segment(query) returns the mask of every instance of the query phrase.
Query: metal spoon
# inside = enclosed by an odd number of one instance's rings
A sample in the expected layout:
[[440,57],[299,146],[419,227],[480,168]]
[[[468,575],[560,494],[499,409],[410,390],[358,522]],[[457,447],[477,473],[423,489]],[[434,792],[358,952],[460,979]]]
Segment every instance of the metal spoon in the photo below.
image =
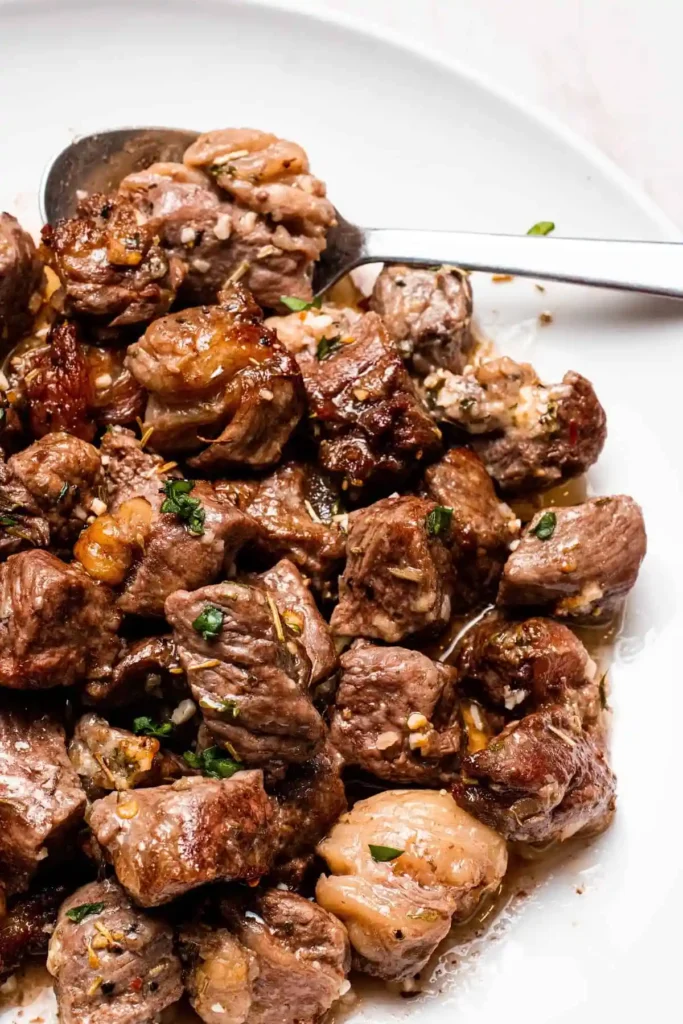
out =
[[[315,267],[313,285],[317,295],[350,270],[364,263],[389,262],[417,265],[452,264],[468,269],[683,298],[683,243],[480,234],[451,231],[387,228],[362,228],[351,223],[338,213],[338,225],[327,234],[327,247]],[[74,213],[80,191],[112,191],[126,175],[160,161],[181,161],[184,150],[197,138],[198,132],[161,128],[130,128],[105,131],[76,139],[51,162],[43,177],[40,200],[42,217],[48,224]]]

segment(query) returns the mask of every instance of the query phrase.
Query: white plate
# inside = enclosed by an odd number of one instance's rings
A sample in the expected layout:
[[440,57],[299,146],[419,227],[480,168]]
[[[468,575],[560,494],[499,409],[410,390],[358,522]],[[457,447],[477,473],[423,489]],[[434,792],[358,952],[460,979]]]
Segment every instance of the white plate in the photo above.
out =
[[[354,28],[259,6],[163,0],[66,0],[60,3],[0,0],[0,203],[37,227],[35,198],[44,162],[74,134],[106,126],[147,123],[206,128],[235,124],[263,127],[303,142],[337,206],[351,219],[390,226],[437,226],[517,232],[542,219],[554,219],[561,234],[662,239],[676,237],[675,229],[612,165],[588,147],[464,72]],[[643,504],[649,533],[649,553],[630,606],[628,638],[621,643],[612,677],[615,716],[614,761],[619,777],[619,812],[613,829],[542,885],[513,918],[500,941],[484,943],[481,954],[441,981],[441,995],[360,1005],[358,1019],[377,1022],[408,1016],[424,1024],[476,1015],[478,1024],[598,1023],[607,1018],[670,1017],[679,1000],[680,920],[683,902],[677,717],[680,681],[674,657],[683,625],[681,525],[680,383],[683,378],[683,305],[552,285],[542,294],[526,281],[495,285],[485,278],[475,284],[479,319],[500,338],[509,337],[508,327],[550,309],[556,322],[540,330],[531,354],[539,370],[554,379],[571,367],[591,378],[608,412],[610,432],[604,455],[590,477],[594,491],[631,493]]]

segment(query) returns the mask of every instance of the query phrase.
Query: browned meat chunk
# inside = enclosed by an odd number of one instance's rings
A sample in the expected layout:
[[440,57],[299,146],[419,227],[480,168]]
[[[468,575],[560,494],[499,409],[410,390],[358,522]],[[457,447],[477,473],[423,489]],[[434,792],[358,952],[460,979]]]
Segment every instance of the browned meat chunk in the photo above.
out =
[[339,524],[332,519],[339,511],[338,497],[328,480],[312,466],[290,462],[281,466],[271,475],[258,482],[252,481],[243,482],[225,481],[217,485],[218,491],[223,490],[260,525],[262,533],[257,540],[257,549],[265,555],[290,558],[310,580],[313,587],[324,592],[329,589],[329,582],[341,566],[345,552],[345,539]]
[[124,364],[126,349],[98,347],[91,345],[84,348],[90,383],[90,408],[93,416],[100,426],[133,424],[144,416],[147,397],[145,393]]
[[121,196],[93,194],[79,203],[76,216],[43,229],[43,241],[51,252],[54,267],[65,289],[66,313],[89,317],[109,326],[122,326],[147,322],[168,311],[186,272],[183,263],[174,256],[168,256],[158,243],[149,224],[139,222],[134,205]]
[[180,662],[187,674],[194,698],[202,709],[206,723],[218,743],[225,746],[247,765],[264,765],[274,775],[289,763],[301,763],[313,757],[324,738],[324,725],[309,696],[310,663],[298,633],[279,612],[274,597],[266,590],[241,583],[226,582],[191,592],[179,591],[171,595],[166,602],[166,618],[173,628]]
[[0,342],[5,348],[10,345],[29,329],[31,322],[29,303],[32,295],[39,287],[42,274],[42,266],[37,256],[35,246],[29,234],[22,229],[18,221],[8,213],[0,213]]
[[92,413],[93,393],[85,347],[79,340],[78,329],[74,323],[65,321],[54,325],[48,337],[48,344],[32,353],[29,361],[30,369],[19,382],[28,411],[29,426],[33,436],[39,438],[53,432],[61,431],[91,442],[97,432]]
[[448,451],[441,461],[430,467],[425,474],[427,495],[441,506],[453,509],[450,524],[450,539],[457,576],[455,600],[459,608],[465,610],[494,595],[513,540],[517,537],[520,524],[508,506],[497,498],[492,482],[480,458],[468,448],[453,448]]
[[441,369],[426,379],[425,383],[435,416],[453,423],[474,435],[473,446],[502,492],[513,495],[551,487],[566,479],[583,473],[597,460],[606,439],[606,416],[589,381],[573,371],[567,372],[560,384],[543,385],[530,365],[517,363],[505,356],[469,367],[461,377]]
[[352,329],[352,338],[321,343],[317,358],[299,359],[315,435],[320,440],[319,457],[321,465],[330,472],[343,473],[352,484],[359,485],[376,476],[390,476],[401,473],[425,455],[438,450],[441,434],[416,395],[413,385],[396,347],[390,340],[379,315],[370,313],[363,316]]
[[275,787],[272,794],[276,805],[275,828],[276,856],[272,876],[297,887],[312,862],[315,846],[347,808],[346,794],[341,776],[342,759],[329,742],[311,761],[299,766],[290,766],[285,779]]
[[42,955],[44,957],[47,952],[49,936],[56,921],[58,910],[68,891],[67,886],[60,884],[50,884],[18,897],[9,906],[6,914],[0,922],[0,980],[4,979],[18,968],[26,957]]
[[181,759],[172,754],[161,752],[159,740],[153,736],[137,735],[127,730],[112,726],[103,718],[93,713],[88,713],[79,720],[68,749],[69,758],[82,781],[91,799],[102,795],[101,790],[127,790],[135,787],[160,785],[190,773],[190,769]]
[[162,457],[142,448],[139,440],[131,430],[115,425],[103,435],[100,449],[105,487],[105,500],[110,512],[115,513],[123,503],[137,497],[145,498],[154,510],[158,510],[164,499],[163,484],[177,474],[160,471],[166,463]]
[[303,411],[303,391],[297,366],[272,331],[263,324],[261,313],[250,295],[239,287],[221,293],[221,305],[196,307],[155,320],[140,340],[129,348],[126,363],[138,382],[150,392],[144,426],[154,428],[151,444],[161,451],[202,451],[189,463],[199,469],[215,471],[242,464],[261,468],[276,461]]
[[[314,903],[294,893],[269,888],[252,902],[240,908],[223,901],[222,908],[230,929],[246,957],[239,957],[238,964],[247,959],[253,964],[246,978],[250,998],[248,1008],[241,1020],[247,1024],[317,1024],[340,995],[350,964],[349,942],[344,926],[333,916]],[[231,1002],[231,988],[229,984],[222,998],[216,993],[219,1005]],[[203,1015],[200,1008],[207,1001],[193,1002],[204,1020],[215,1021],[217,1017]],[[191,988],[198,989],[196,976]],[[226,971],[230,983],[232,971]],[[231,951],[230,961],[236,955]]]
[[562,624],[543,618],[533,618],[518,622],[506,622],[494,616],[484,620],[466,633],[458,654],[457,669],[462,684],[494,708],[513,713],[516,718],[543,704],[569,703],[577,707],[584,725],[593,723],[600,717],[601,697],[596,665],[581,642],[572,631]]
[[434,502],[419,497],[403,496],[383,499],[353,514],[349,521],[346,568],[339,584],[339,602],[331,616],[331,629],[338,635],[375,638],[390,643],[397,643],[409,634],[439,631],[447,625],[451,614],[452,580],[451,555],[444,541],[449,526]]
[[287,559],[283,559],[271,569],[261,575],[260,579],[266,590],[272,595],[280,615],[294,633],[299,637],[311,664],[310,686],[314,686],[328,678],[339,667],[335,645],[328,625],[320,613],[313,597],[305,584],[297,567]]
[[113,865],[120,883],[137,903],[143,906],[154,906],[168,902],[181,894],[206,883],[222,879],[254,879],[266,873],[272,853],[271,824],[272,812],[260,772],[244,771],[225,779],[196,777],[180,779],[173,784],[138,790],[124,795],[113,793],[93,804],[89,816],[89,823],[98,842]]
[[50,525],[30,491],[17,479],[5,462],[0,460],[0,558],[4,559],[10,555],[32,547],[46,548],[50,541]]
[[59,852],[70,832],[82,817],[85,809],[85,795],[67,755],[63,728],[50,716],[30,713],[17,706],[5,706],[0,714],[0,871],[5,889],[10,893],[25,890],[38,865],[48,856]]
[[98,493],[101,476],[100,455],[93,446],[77,437],[61,432],[48,434],[9,459],[8,467],[14,477],[30,492],[49,523],[52,543],[62,547],[69,547],[84,527],[85,518],[101,505]]
[[180,963],[173,950],[173,933],[168,924],[137,909],[113,879],[90,883],[80,888],[62,904],[56,928],[50,940],[47,967],[56,980],[56,994],[61,1024],[149,1024],[165,1008],[179,1000],[183,992]]
[[432,661],[420,652],[397,647],[382,647],[360,639],[341,658],[342,671],[331,720],[331,741],[348,765],[356,765],[387,781],[437,785],[452,776],[458,762],[461,738],[460,726],[453,717],[455,674],[453,669]]
[[221,224],[219,234],[229,230],[233,265],[238,266],[247,261],[244,280],[263,306],[281,308],[281,296],[294,296],[308,301],[312,296],[311,283],[313,264],[325,248],[327,230],[336,223],[334,207],[327,199],[324,183],[311,174],[306,153],[300,146],[267,133],[250,129],[224,129],[203,134],[186,152],[183,161],[191,168],[206,171],[221,189],[232,197],[230,226]]
[[424,376],[439,366],[457,374],[462,372],[473,344],[470,328],[472,315],[472,291],[468,275],[455,267],[445,266],[435,269],[397,265],[385,267],[377,278],[370,302],[370,308],[382,316],[390,336],[397,344],[403,358],[410,361],[415,371]]
[[0,568],[0,685],[17,689],[40,689],[57,686],[68,686],[87,678],[97,678],[108,673],[119,645],[115,634],[121,617],[113,605],[110,592],[91,580],[86,573],[65,564],[53,555],[40,549],[13,554]]
[[609,617],[635,583],[646,548],[646,535],[641,509],[631,497],[621,495],[591,499],[578,506],[549,508],[537,513],[524,531],[519,545],[506,563],[499,590],[498,603],[510,607],[536,607],[546,609],[553,615],[577,622],[595,622]]
[[544,843],[554,839],[565,840],[578,833],[586,835],[602,831],[611,821],[615,803],[615,778],[601,752],[590,737],[582,731],[580,717],[570,708],[553,704],[510,724],[485,748],[463,759],[463,774],[477,784],[458,783],[454,790],[458,803],[509,839],[535,843]]
[[346,924],[354,955],[354,967],[387,980],[405,979],[419,972],[450,928],[452,916],[459,920],[470,916],[483,896],[497,888],[507,868],[507,854],[505,840],[461,810],[445,791],[417,790],[386,791],[359,802],[341,818],[317,849],[327,862],[331,875],[321,877],[316,887],[316,901]]

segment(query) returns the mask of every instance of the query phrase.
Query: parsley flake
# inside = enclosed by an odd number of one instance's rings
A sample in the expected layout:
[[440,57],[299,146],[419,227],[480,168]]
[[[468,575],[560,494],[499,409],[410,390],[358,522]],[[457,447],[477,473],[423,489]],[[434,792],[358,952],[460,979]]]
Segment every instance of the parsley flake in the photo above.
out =
[[165,499],[161,506],[161,512],[174,514],[185,523],[186,530],[193,536],[201,536],[204,532],[205,511],[199,500],[188,496],[195,486],[194,481],[183,480],[167,480],[164,484]]
[[66,917],[77,924],[81,923],[86,917],[92,914],[99,914],[104,910],[105,902],[96,902],[94,903],[87,903],[79,905],[66,911]]
[[15,517],[8,515],[4,514],[0,514],[0,526],[10,527],[18,525],[18,521]]
[[534,236],[545,236],[555,230],[555,223],[548,221],[540,221],[535,224],[527,231],[527,235]]
[[162,738],[171,734],[173,730],[173,726],[171,722],[157,723],[148,716],[141,716],[134,719],[133,724],[133,730],[136,735],[152,736]]
[[294,296],[283,296],[280,296],[280,302],[293,312],[298,312],[307,311],[313,308],[320,309],[322,304],[322,296],[318,296],[311,301],[306,301]]
[[200,770],[204,776],[220,779],[228,779],[243,767],[240,763],[226,756],[224,751],[219,746],[213,746],[198,754],[188,750],[183,756],[187,764],[191,767]]
[[317,345],[316,354],[318,361],[324,361],[337,351],[342,345],[340,337],[337,336],[332,338],[323,337]]
[[395,859],[402,855],[405,851],[387,846],[369,844],[369,848],[372,858],[377,862],[387,862]]
[[218,607],[213,605],[207,604],[197,618],[193,621],[192,625],[194,630],[201,634],[202,638],[205,640],[215,639],[220,633],[224,619],[224,612]]
[[432,511],[428,513],[425,519],[425,524],[427,532],[430,537],[437,537],[449,531],[453,513],[452,507],[436,506]]
[[555,531],[557,519],[555,513],[549,511],[543,514],[536,525],[531,530],[539,540],[544,541],[550,539]]

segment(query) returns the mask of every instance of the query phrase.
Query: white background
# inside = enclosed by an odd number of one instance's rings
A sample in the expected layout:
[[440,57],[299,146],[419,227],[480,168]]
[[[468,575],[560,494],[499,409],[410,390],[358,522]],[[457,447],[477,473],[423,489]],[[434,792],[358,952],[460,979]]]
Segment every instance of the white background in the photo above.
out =
[[390,29],[406,38],[463,62],[516,94],[547,110],[599,147],[632,177],[683,228],[683,0],[280,0],[281,6],[295,6],[301,10],[341,12]]

